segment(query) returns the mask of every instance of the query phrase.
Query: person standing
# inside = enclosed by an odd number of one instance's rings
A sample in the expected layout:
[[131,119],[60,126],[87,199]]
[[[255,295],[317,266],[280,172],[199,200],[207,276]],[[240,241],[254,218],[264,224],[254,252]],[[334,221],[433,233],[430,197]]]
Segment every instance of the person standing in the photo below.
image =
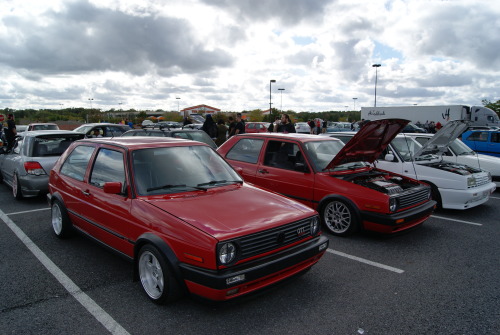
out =
[[235,122],[233,117],[231,116],[229,116],[228,119],[229,123],[228,134],[228,138],[234,135],[235,134],[236,126],[236,122]]
[[288,133],[296,133],[296,131],[293,123],[292,123],[290,118],[288,114],[283,114],[281,118],[281,122],[279,126],[278,127],[277,132]]
[[228,127],[225,125],[223,120],[221,119],[220,118],[217,122],[217,137],[215,141],[216,145],[219,146],[223,144],[226,140],[226,134],[228,130]]
[[245,132],[245,125],[243,120],[242,119],[242,115],[241,113],[237,113],[235,131],[234,135],[240,134],[244,134]]
[[208,114],[206,117],[206,119],[201,129],[207,133],[212,139],[215,139],[217,136],[217,126],[212,117],[212,115]]
[[326,133],[327,129],[327,124],[328,124],[326,120],[324,120],[322,124],[322,128],[321,132],[324,133]]
[[7,151],[10,151],[13,145],[14,140],[17,134],[17,131],[13,114],[8,114],[7,124],[7,128],[4,130],[6,139],[7,141]]

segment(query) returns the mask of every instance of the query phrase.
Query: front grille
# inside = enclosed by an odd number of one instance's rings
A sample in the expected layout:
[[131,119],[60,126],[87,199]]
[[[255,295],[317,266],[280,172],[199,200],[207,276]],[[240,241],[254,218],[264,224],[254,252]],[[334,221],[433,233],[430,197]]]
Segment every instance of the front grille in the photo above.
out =
[[478,187],[489,183],[490,182],[488,176],[486,175],[482,176],[475,176],[476,180],[476,187]]
[[311,219],[305,219],[296,222],[257,233],[245,236],[240,238],[236,241],[239,246],[241,251],[240,255],[240,259],[245,259],[274,250],[308,237],[311,236],[310,225]]
[[399,204],[399,208],[402,209],[413,206],[417,204],[425,201],[429,199],[429,192],[430,192],[429,188],[422,188],[420,190],[406,194],[404,194],[400,197],[398,197]]

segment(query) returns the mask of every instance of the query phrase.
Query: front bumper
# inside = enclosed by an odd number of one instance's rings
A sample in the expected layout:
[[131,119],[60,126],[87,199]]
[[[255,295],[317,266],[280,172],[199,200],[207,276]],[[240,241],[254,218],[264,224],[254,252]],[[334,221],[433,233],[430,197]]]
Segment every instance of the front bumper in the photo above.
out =
[[[303,271],[309,268],[319,260],[328,247],[329,239],[322,235],[308,241],[268,256],[247,262],[233,267],[218,271],[199,268],[186,264],[181,264],[180,266],[183,277],[190,293],[204,297],[213,300],[228,300],[260,289],[285,279]],[[240,277],[244,276],[244,280],[232,282],[231,279]]]
[[361,215],[363,222],[364,229],[387,233],[392,233],[410,228],[422,223],[432,214],[436,206],[436,201],[432,200],[416,207],[403,211],[392,214],[383,214],[366,211],[361,211]]

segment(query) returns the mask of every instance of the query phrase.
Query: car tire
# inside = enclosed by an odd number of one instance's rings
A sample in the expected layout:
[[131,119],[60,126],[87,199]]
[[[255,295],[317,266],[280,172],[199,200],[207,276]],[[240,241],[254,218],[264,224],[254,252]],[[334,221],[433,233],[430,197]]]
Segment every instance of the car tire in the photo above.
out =
[[52,204],[51,209],[51,221],[53,230],[55,235],[59,238],[63,239],[71,236],[73,232],[73,228],[66,209],[59,200],[55,200]]
[[348,203],[338,200],[331,200],[322,209],[321,213],[323,224],[327,231],[334,235],[341,236],[348,236],[355,232],[359,229],[359,221],[355,211]]
[[19,200],[23,198],[21,187],[17,173],[15,173],[13,174],[12,185],[12,192],[15,199]]
[[174,301],[180,297],[181,291],[176,279],[172,276],[171,271],[163,255],[159,252],[157,248],[150,244],[147,244],[140,249],[138,257],[138,268],[139,278],[143,289],[149,298],[156,304],[163,304]]
[[442,200],[438,187],[433,184],[427,182],[431,187],[431,199],[436,201],[436,209],[442,209]]

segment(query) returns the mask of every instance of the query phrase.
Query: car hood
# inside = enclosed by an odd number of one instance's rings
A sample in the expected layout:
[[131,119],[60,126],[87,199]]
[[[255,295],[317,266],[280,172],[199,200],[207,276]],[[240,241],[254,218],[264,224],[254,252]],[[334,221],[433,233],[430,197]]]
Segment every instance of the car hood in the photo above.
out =
[[306,206],[277,194],[265,191],[247,184],[239,185],[240,184],[210,189],[205,192],[192,192],[163,197],[156,197],[146,198],[146,202],[171,214],[220,240],[226,239],[249,234],[279,226],[314,215],[315,211]]
[[392,140],[410,121],[401,119],[381,119],[379,120],[371,121],[366,124],[345,145],[327,166],[325,169],[331,169],[335,167],[346,163],[364,161],[364,162],[373,163]]
[[446,152],[450,144],[464,132],[469,126],[468,121],[461,120],[449,121],[443,128],[442,128],[419,149],[414,155],[414,157],[417,157],[429,154],[435,154],[440,156]]

